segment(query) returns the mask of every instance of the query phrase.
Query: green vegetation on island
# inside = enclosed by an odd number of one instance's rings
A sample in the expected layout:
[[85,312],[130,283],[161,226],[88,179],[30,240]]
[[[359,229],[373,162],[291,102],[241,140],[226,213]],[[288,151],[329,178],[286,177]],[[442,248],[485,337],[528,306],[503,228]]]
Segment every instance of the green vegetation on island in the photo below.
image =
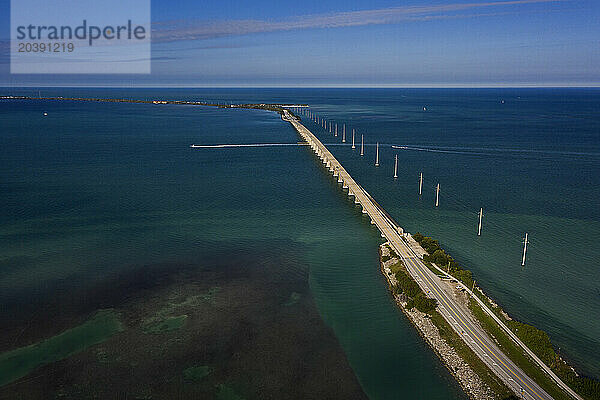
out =
[[504,400],[508,400],[517,399],[514,394],[504,383],[473,351],[449,324],[439,312],[436,311],[431,314],[431,320],[437,328],[441,336],[471,368],[480,378],[483,382],[487,384],[497,396],[497,398]]
[[415,281],[408,274],[404,268],[401,259],[389,268],[395,275],[397,283],[393,288],[393,292],[398,295],[404,295],[406,302],[406,307],[409,311],[414,308],[425,313],[430,314],[437,308],[437,301],[434,299],[428,298]]
[[556,400],[568,400],[572,398],[556,385],[552,379],[531,360],[524,352],[488,314],[483,311],[479,305],[471,300],[469,307],[475,317],[480,323],[484,330],[494,339],[498,346],[519,368],[536,382],[549,394]]
[[440,267],[447,271],[457,279],[469,287],[469,288],[473,286],[473,279],[471,271],[464,269],[448,254],[441,248],[438,241],[433,239],[430,237],[426,237],[418,232],[413,235],[414,239],[426,250],[428,254],[424,255],[423,259],[427,265],[427,263],[434,263]]
[[[429,317],[438,330],[441,338],[445,340],[449,346],[453,348],[461,359],[469,365],[470,367],[491,390],[496,394],[498,399],[507,400],[511,400],[515,398],[513,393],[489,368],[473,351],[453,329],[444,318],[436,309],[437,304],[435,299],[428,299],[415,281],[408,274],[408,272],[400,260],[389,267],[399,283],[392,287],[393,294],[404,296],[405,300],[407,300],[406,309],[410,310],[414,308],[429,315]],[[381,259],[382,263],[393,258],[400,259],[394,250],[387,246],[389,250],[389,255],[382,255]],[[424,303],[421,299],[431,300]]]
[[[506,318],[506,314],[499,306],[492,304],[482,292],[475,289],[474,293],[487,304],[489,309],[493,311],[525,345],[531,349],[560,379],[585,399],[600,400],[600,381],[579,374],[560,357],[556,352],[547,333],[535,327],[525,323]],[[545,390],[554,397],[558,399],[570,399],[534,362],[527,357],[490,316],[485,313],[476,303],[470,301],[470,307],[473,313],[482,324],[485,330],[496,339],[499,344],[512,360],[538,383]],[[430,237],[426,237],[417,232],[412,236],[429,254],[424,255],[423,259],[427,264],[433,263],[446,270],[453,276],[469,287],[473,286],[474,281],[471,271],[465,269],[440,247],[439,242]]]
[[[198,101],[170,100],[153,100],[131,99],[92,98],[64,97],[43,97],[21,96],[0,96],[1,99],[20,100],[40,100],[63,101],[107,102],[112,103],[136,103],[141,104],[168,105],[188,105],[207,106],[223,108],[259,109],[276,112],[282,116],[284,108],[288,108],[292,106],[288,104],[247,103],[243,104],[229,104],[216,102]],[[288,109],[289,113],[299,120],[301,119]],[[306,103],[299,106],[307,107]]]

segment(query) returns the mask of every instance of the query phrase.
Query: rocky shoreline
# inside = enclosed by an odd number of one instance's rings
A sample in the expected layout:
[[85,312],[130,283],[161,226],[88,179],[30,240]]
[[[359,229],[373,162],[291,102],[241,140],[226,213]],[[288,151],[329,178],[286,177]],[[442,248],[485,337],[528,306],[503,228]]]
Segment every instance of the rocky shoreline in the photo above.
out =
[[[392,294],[398,306],[413,324],[419,333],[438,356],[470,398],[474,400],[494,400],[496,397],[492,389],[480,379],[480,378],[470,367],[441,336],[438,329],[427,315],[415,309],[409,310],[406,307],[406,301],[399,295]],[[401,260],[391,256],[387,242],[380,246],[380,260],[381,270],[388,282],[390,291],[396,283],[396,277],[389,267]],[[384,257],[389,258],[383,262]]]

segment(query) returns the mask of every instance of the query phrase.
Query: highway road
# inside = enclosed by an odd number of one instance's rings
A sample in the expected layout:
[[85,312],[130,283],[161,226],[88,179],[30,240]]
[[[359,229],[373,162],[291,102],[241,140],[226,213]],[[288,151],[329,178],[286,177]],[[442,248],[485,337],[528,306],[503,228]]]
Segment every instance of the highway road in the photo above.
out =
[[410,274],[428,296],[437,300],[438,304],[438,310],[465,342],[491,370],[507,384],[516,394],[525,399],[549,400],[553,398],[541,388],[506,356],[470,316],[468,311],[455,299],[450,287],[428,268],[407,243],[403,231],[373,199],[348,173],[316,136],[284,109],[282,119],[291,123],[297,131],[307,142],[326,167],[348,191],[348,195],[355,197],[355,202],[361,205],[364,213],[368,214],[372,223],[376,225],[395,251],[401,258]]
[[[553,399],[508,358],[459,304],[453,299],[453,295],[447,292],[447,284],[437,277],[420,259],[405,253],[401,258],[413,277],[416,277],[418,283],[429,296],[436,299],[438,303],[438,310],[455,330],[486,365],[510,387],[524,398],[541,399]],[[392,246],[398,251],[397,246]]]

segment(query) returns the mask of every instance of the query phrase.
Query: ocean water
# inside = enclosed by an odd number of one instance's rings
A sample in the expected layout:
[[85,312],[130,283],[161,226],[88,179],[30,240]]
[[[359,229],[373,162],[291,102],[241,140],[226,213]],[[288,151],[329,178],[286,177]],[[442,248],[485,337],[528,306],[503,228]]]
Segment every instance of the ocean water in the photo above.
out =
[[[465,398],[454,381],[392,302],[377,263],[378,233],[342,193],[306,149],[299,147],[215,149],[190,149],[189,144],[252,143],[296,143],[298,135],[275,114],[262,111],[214,109],[202,107],[0,100],[0,187],[0,300],[6,320],[26,317],[58,292],[89,286],[120,270],[153,263],[189,263],[219,248],[268,251],[264,242],[287,243],[308,266],[311,289],[323,320],[334,330],[364,390],[372,398]],[[230,102],[279,102],[308,103],[319,115],[348,125],[346,145],[310,122],[305,122],[330,148],[348,170],[406,230],[436,237],[454,257],[473,272],[479,285],[513,316],[546,330],[563,355],[586,373],[600,377],[600,321],[600,286],[596,256],[600,235],[600,90],[587,89],[418,89],[354,90],[330,89],[55,89],[42,89],[42,95],[150,99],[185,99]],[[351,128],[366,136],[365,157],[350,148]],[[525,268],[520,262],[524,232],[531,240]],[[2,94],[37,95],[37,89],[3,89]],[[484,207],[483,236],[476,237],[477,211]],[[374,167],[375,141],[380,143],[381,167]],[[417,196],[418,173],[424,172],[424,195]],[[434,208],[434,185],[441,186],[440,207]],[[399,156],[399,179],[393,180],[393,157]]]
[[[275,113],[246,110],[223,110],[201,107],[23,101],[2,103],[2,161],[0,172],[2,186],[0,242],[0,298],[3,326],[9,329],[15,323],[26,326],[29,320],[52,319],[98,292],[95,288],[109,277],[148,265],[192,265],[220,253],[250,254],[253,265],[260,264],[261,257],[270,262],[285,247],[285,257],[293,256],[308,269],[311,291],[324,321],[332,328],[365,392],[374,399],[394,398],[400,393],[408,398],[453,399],[465,398],[457,384],[393,304],[378,268],[379,235],[336,187],[304,147],[205,150],[189,149],[190,143],[297,143],[297,133]],[[303,272],[283,263],[281,274],[299,274]],[[119,92],[103,91],[100,96],[119,97]],[[11,348],[12,342],[2,338],[3,351]]]
[[[442,90],[400,91],[388,98],[381,92],[372,96],[368,106],[357,104],[347,106],[339,118],[331,105],[322,105],[322,112],[347,121],[359,132],[364,133],[368,144],[364,158],[346,147],[332,146],[334,153],[354,176],[409,233],[418,231],[437,238],[454,257],[473,272],[480,286],[513,316],[547,331],[560,352],[583,372],[600,377],[600,321],[592,316],[600,315],[600,289],[596,251],[600,242],[600,143],[600,91],[591,89],[490,90]],[[521,266],[524,233],[530,234],[526,266]],[[378,140],[380,144],[381,167],[374,168],[375,148],[371,145]],[[479,208],[484,210],[482,237],[476,236]],[[424,175],[423,195],[418,197],[418,175],[422,171]],[[399,156],[399,179],[393,180],[394,157]],[[440,183],[440,207],[435,208],[435,185]],[[400,145],[408,149],[393,149],[389,145]]]

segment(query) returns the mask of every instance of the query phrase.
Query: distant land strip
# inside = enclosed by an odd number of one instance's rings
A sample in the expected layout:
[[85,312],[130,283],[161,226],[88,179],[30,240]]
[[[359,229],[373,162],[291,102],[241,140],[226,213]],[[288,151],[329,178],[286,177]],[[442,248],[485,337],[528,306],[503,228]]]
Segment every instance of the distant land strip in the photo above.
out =
[[209,106],[225,108],[262,109],[282,113],[283,108],[294,107],[308,107],[308,104],[278,104],[256,103],[233,104],[229,104],[217,102],[197,101],[171,100],[159,100],[155,99],[151,100],[129,99],[94,98],[62,97],[63,96],[51,97],[17,96],[0,96],[0,100],[38,100],[61,101],[103,102],[122,103],[152,104],[161,105],[169,104],[174,105],[186,105]]

